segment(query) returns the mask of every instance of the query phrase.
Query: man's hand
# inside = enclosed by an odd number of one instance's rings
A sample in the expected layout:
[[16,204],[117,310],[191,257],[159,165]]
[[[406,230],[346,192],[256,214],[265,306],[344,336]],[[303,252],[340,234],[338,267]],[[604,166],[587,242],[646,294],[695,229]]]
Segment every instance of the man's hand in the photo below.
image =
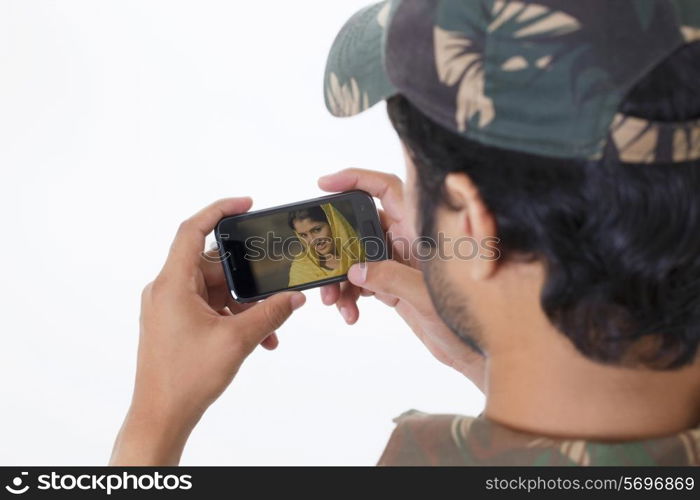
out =
[[395,309],[402,318],[436,358],[443,363],[461,372],[483,391],[484,387],[485,359],[461,341],[442,321],[435,310],[422,274],[410,253],[411,247],[416,240],[414,230],[407,217],[403,196],[403,182],[396,176],[379,172],[357,169],[349,169],[319,179],[319,186],[326,191],[337,192],[361,189],[380,199],[383,209],[380,213],[383,228],[387,234],[392,250],[393,260],[354,265],[348,272],[348,282],[326,286],[321,289],[323,304],[330,305],[336,304],[342,315],[349,324],[355,323],[359,317],[357,302],[359,296],[374,296],[382,302]]
[[139,345],[135,388],[130,409],[115,444],[110,465],[174,465],[178,463],[188,436],[205,411],[228,386],[246,358],[259,344],[273,350],[278,342],[275,332],[295,310],[305,302],[305,296],[299,292],[278,294],[252,306],[241,306],[233,300],[226,284],[221,263],[202,256],[205,238],[223,217],[246,212],[253,203],[248,197],[219,200],[181,224],[161,273],[142,292]]

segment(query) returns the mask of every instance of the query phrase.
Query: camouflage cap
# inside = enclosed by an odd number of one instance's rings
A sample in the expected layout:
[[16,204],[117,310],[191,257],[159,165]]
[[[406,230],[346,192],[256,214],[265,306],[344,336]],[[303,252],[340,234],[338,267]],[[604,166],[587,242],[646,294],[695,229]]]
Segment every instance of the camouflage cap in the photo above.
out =
[[331,48],[325,76],[326,107],[336,116],[352,116],[395,94],[402,94],[431,119],[457,133],[488,145],[551,157],[600,159],[604,154],[614,154],[620,161],[632,163],[680,162],[700,159],[700,120],[678,123],[648,121],[623,114],[618,110],[625,96],[641,79],[682,46],[700,40],[700,1],[696,0],[436,0],[387,0],[363,9],[348,21]]

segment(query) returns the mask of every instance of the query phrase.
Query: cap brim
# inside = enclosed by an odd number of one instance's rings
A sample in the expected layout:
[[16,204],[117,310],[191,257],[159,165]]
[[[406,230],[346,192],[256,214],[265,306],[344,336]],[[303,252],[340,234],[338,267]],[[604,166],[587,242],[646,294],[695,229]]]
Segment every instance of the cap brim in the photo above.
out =
[[387,0],[362,9],[347,22],[338,35],[332,47],[328,58],[324,80],[324,95],[327,108],[334,116],[343,117],[356,115],[397,93],[389,81],[384,64],[384,48],[385,30],[389,23],[392,1]]

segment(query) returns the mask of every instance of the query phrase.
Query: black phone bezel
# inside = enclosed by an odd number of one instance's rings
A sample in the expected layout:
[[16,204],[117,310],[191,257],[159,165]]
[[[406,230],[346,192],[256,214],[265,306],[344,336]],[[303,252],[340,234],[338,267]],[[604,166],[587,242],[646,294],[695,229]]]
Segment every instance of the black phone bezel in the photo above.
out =
[[[379,261],[388,259],[388,250],[386,242],[386,236],[382,228],[374,198],[368,193],[359,189],[279,206],[224,218],[216,225],[215,234],[220,257],[228,287],[237,303],[250,303],[259,301],[275,294],[287,291],[302,291],[329,284],[341,282],[347,280],[347,274],[301,285],[249,296],[240,293],[240,289],[236,285],[234,274],[242,273],[235,265],[231,267],[232,262],[240,262],[233,256],[227,256],[222,235],[231,235],[230,231],[221,228],[227,224],[268,215],[280,212],[306,208],[349,198],[351,199],[361,239],[368,237],[376,237],[382,246],[379,255],[368,261]],[[365,234],[364,225],[366,221],[371,221],[374,234]],[[372,208],[369,210],[362,210],[362,206]]]

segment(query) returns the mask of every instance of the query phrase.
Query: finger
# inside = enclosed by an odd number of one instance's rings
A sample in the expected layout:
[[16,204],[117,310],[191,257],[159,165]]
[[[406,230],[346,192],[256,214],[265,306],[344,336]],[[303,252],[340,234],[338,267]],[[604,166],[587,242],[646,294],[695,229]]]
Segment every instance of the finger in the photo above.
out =
[[388,231],[391,226],[393,222],[392,220],[386,212],[386,211],[382,209],[378,209],[378,213],[380,221],[381,226],[384,231]]
[[227,284],[220,255],[218,249],[211,249],[203,253],[201,259],[199,259],[199,265],[205,280],[207,287],[216,287]]
[[370,262],[353,265],[348,272],[348,280],[356,286],[361,287],[379,294],[392,296],[408,303],[421,312],[428,312],[427,306],[430,302],[429,297],[422,273],[418,270],[392,260],[377,262]]
[[[255,305],[255,303],[240,303],[235,300],[232,295],[225,276],[217,242],[212,242],[212,248],[204,253],[200,263],[200,268],[204,277],[205,283],[208,288],[210,306],[215,300],[217,305],[221,303],[226,306],[232,313],[237,314],[246,310]],[[218,308],[211,306],[215,309],[219,309]]]
[[235,300],[229,292],[227,303],[227,307],[231,310],[233,314],[238,314],[243,312],[255,306],[257,303],[240,303]]
[[370,297],[375,295],[375,293],[369,290],[362,288],[360,290],[360,295],[363,297]]
[[252,205],[252,200],[248,198],[227,198],[215,202],[180,224],[174,240],[171,246],[168,258],[164,267],[164,271],[172,276],[189,278],[192,272],[200,264],[206,236],[212,232],[217,224],[222,218],[246,212]]
[[336,304],[342,316],[347,324],[351,325],[357,322],[359,318],[359,310],[357,306],[357,301],[360,294],[360,288],[357,287],[348,282],[343,282],[340,287],[340,296]]
[[231,296],[228,286],[225,284],[220,286],[207,288],[206,293],[206,301],[213,310],[219,310],[227,307],[234,313],[239,312],[230,306],[235,304]]
[[389,215],[396,221],[402,220],[404,211],[403,202],[403,182],[398,176],[382,172],[352,168],[319,178],[318,184],[321,189],[331,192],[337,192],[353,190],[362,190],[381,200],[382,205]]
[[395,237],[393,230],[397,227],[394,221],[392,221],[388,215],[383,209],[378,210],[381,225],[385,233],[387,246],[391,250],[390,255],[393,260],[396,260],[403,264],[407,264],[410,262],[411,250],[411,241],[404,236]]
[[304,304],[306,299],[301,292],[288,292],[271,296],[231,318],[224,318],[229,321],[234,332],[238,335],[246,352],[250,352],[268,336],[282,326],[292,313]]
[[322,302],[325,305],[329,306],[335,304],[340,296],[340,287],[338,283],[335,283],[323,286],[320,291]]
[[277,336],[275,332],[273,332],[267,337],[262,341],[261,346],[268,350],[273,350],[277,348],[279,344],[279,341]]
[[200,260],[200,268],[207,292],[207,300],[209,304],[214,310],[218,310],[223,307],[229,306],[231,302],[235,303],[232,298],[230,290],[224,274],[223,266],[220,260],[218,250],[209,250],[203,254]]
[[375,294],[376,299],[388,306],[394,308],[399,304],[400,300],[399,298],[393,295],[384,294],[380,293]]

